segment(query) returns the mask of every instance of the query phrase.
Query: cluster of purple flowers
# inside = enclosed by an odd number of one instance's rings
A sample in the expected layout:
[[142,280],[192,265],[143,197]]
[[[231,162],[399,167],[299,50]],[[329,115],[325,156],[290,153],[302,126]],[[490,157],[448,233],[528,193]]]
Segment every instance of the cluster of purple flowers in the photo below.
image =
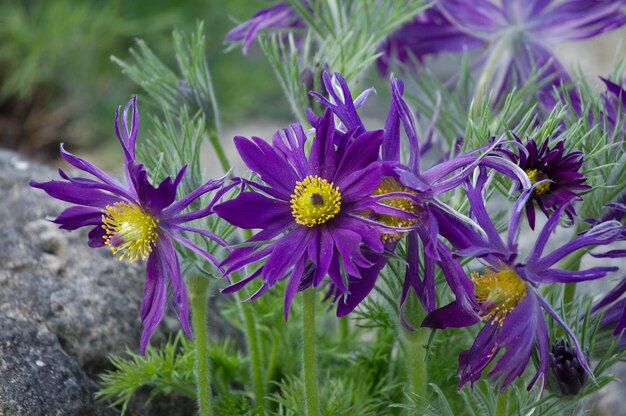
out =
[[[399,305],[401,322],[410,329],[401,309],[412,290],[428,313],[421,326],[434,328],[463,327],[485,322],[472,347],[459,356],[460,385],[478,380],[491,361],[498,360],[488,374],[505,388],[523,373],[535,348],[538,354],[538,368],[529,388],[542,376],[545,382],[550,359],[549,338],[544,312],[562,326],[577,353],[576,360],[593,377],[576,337],[538,290],[541,285],[552,283],[574,283],[603,277],[617,267],[598,267],[577,271],[562,270],[555,266],[563,258],[580,248],[610,244],[624,234],[623,226],[616,220],[597,222],[586,232],[546,254],[544,248],[563,214],[576,215],[571,203],[579,198],[585,179],[580,173],[582,154],[565,150],[563,142],[537,144],[534,140],[515,142],[518,152],[506,150],[501,140],[422,170],[420,159],[419,141],[412,114],[403,98],[403,82],[390,77],[391,101],[384,129],[367,130],[355,108],[363,104],[364,96],[354,99],[342,75],[324,73],[323,79],[328,96],[312,93],[327,109],[320,117],[308,112],[314,131],[307,133],[299,123],[277,132],[270,143],[260,138],[235,137],[235,145],[244,162],[258,179],[233,178],[227,187],[222,180],[210,181],[177,201],[176,190],[184,178],[185,166],[174,178],[168,177],[155,187],[149,182],[145,168],[135,160],[135,149],[139,118],[135,98],[116,117],[116,131],[125,155],[126,186],[88,162],[61,149],[62,156],[71,165],[92,175],[95,179],[72,177],[60,169],[62,180],[31,184],[56,198],[73,204],[52,221],[69,230],[88,226],[90,247],[109,246],[113,253],[133,261],[147,258],[145,291],[140,313],[145,328],[141,340],[141,352],[145,351],[150,335],[163,316],[169,281],[174,309],[186,333],[190,334],[186,291],[174,242],[197,253],[224,271],[225,276],[256,264],[249,275],[224,289],[225,294],[237,291],[259,278],[262,283],[250,299],[258,298],[283,278],[287,280],[284,298],[285,319],[297,291],[323,286],[337,307],[337,316],[349,314],[369,295],[388,259],[404,236],[407,242],[407,269]],[[220,261],[185,237],[185,233],[197,233],[226,246],[226,242],[212,232],[186,224],[214,213],[239,228],[261,230]],[[503,241],[487,212],[484,193],[491,171],[510,177],[520,190],[509,219],[507,238]],[[516,241],[523,212],[534,225],[533,200],[549,218],[528,255],[521,262]],[[462,186],[470,204],[470,218],[460,214],[440,200],[442,195]],[[455,299],[446,305],[438,305],[434,272],[440,268]],[[484,265],[484,272],[475,271],[468,276],[457,258],[472,258]],[[216,191],[209,204],[199,210],[187,212],[189,205],[207,192]],[[408,141],[409,159],[405,165],[401,157],[401,127]],[[235,186],[240,189],[235,198],[220,202],[227,190]],[[613,295],[596,308],[600,309],[614,300]],[[616,331],[623,327],[623,315]]]
[[[257,289],[249,300],[257,299],[285,278],[284,311],[286,320],[296,293],[311,287],[324,289],[340,317],[350,313],[372,292],[383,269],[401,243],[406,242],[407,265],[398,305],[400,322],[409,330],[414,330],[403,308],[409,296],[417,296],[427,314],[421,326],[440,329],[482,325],[472,346],[459,355],[460,386],[478,381],[484,372],[504,389],[523,374],[535,352],[537,370],[528,387],[547,380],[550,363],[567,372],[566,363],[576,362],[580,383],[594,375],[573,331],[542,295],[541,286],[597,280],[618,269],[612,266],[566,271],[556,265],[567,256],[581,249],[607,245],[626,237],[625,227],[615,215],[589,221],[589,229],[546,253],[547,242],[565,215],[572,222],[576,217],[574,206],[590,188],[581,170],[585,154],[566,147],[565,141],[548,138],[507,141],[504,137],[424,169],[415,119],[404,98],[404,83],[390,75],[391,100],[384,127],[368,131],[356,109],[363,105],[371,89],[355,98],[341,74],[322,73],[323,93],[310,93],[326,110],[321,114],[307,113],[312,131],[297,123],[275,133],[270,143],[258,137],[234,139],[236,149],[254,177],[211,180],[177,201],[177,190],[184,178],[186,166],[154,187],[135,155],[139,116],[135,98],[115,118],[115,129],[125,156],[125,184],[61,148],[63,159],[94,178],[73,177],[59,169],[62,180],[30,184],[56,198],[73,204],[52,221],[67,231],[89,226],[88,243],[91,247],[107,246],[122,260],[146,260],[146,282],[140,313],[144,328],[139,349],[144,352],[154,329],[163,316],[170,286],[172,307],[189,336],[188,298],[175,243],[198,254],[221,270],[230,283],[222,292],[233,293],[256,281]],[[516,84],[526,82],[534,68],[542,68],[542,95],[552,97],[552,89],[571,80],[549,49],[549,43],[592,37],[626,23],[622,1],[502,1],[500,6],[490,1],[441,0],[391,36],[381,48],[384,53],[380,66],[385,72],[394,58],[406,62],[439,53],[482,49],[476,64],[491,67],[489,84],[499,96]],[[302,28],[305,24],[287,4],[280,3],[260,12],[228,33],[227,40],[243,40],[245,50],[260,29]],[[486,207],[488,184],[496,174],[512,180],[515,198],[503,239]],[[189,223],[213,214],[241,229],[259,230],[240,246],[231,248],[220,236]],[[604,324],[615,324],[615,335],[621,335],[625,325],[624,282],[593,308],[605,311]],[[605,79],[608,90],[605,99],[605,116],[611,129],[620,129],[618,116],[626,105],[624,88]],[[537,207],[548,219],[523,260],[517,239],[525,216],[531,229],[535,229]],[[218,259],[188,238],[189,233],[196,233],[228,248],[226,258]],[[444,203],[445,194],[462,189],[470,207],[466,216]],[[561,326],[572,346],[564,341],[551,352],[547,316]],[[453,297],[444,305],[435,285],[436,270],[440,270]],[[194,212],[189,209],[195,200],[212,191],[211,202]],[[468,274],[458,259],[462,258],[479,267]],[[243,270],[250,273],[239,281],[230,281],[232,273]],[[607,257],[624,256],[620,250],[601,254]],[[224,198],[232,188],[240,191],[231,199]],[[406,138],[407,159],[403,157],[402,137]]]

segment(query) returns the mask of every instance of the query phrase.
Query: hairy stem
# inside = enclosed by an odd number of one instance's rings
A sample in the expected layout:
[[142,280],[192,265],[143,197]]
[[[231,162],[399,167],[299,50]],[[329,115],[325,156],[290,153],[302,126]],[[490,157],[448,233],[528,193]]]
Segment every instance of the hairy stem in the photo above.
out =
[[192,312],[192,321],[194,336],[194,343],[196,351],[195,373],[197,384],[197,397],[199,409],[200,416],[209,416],[213,415],[212,404],[211,382],[210,377],[207,328],[207,323],[206,319],[207,311],[207,305],[210,281],[209,279],[198,276],[193,276],[190,280],[188,285]]
[[319,416],[318,379],[317,374],[315,324],[315,306],[316,294],[315,289],[311,288],[303,291],[303,313],[302,317],[303,323],[303,363],[305,394],[305,402],[306,416]]
[[423,402],[426,398],[427,387],[428,381],[428,372],[426,360],[426,345],[428,341],[429,332],[427,329],[419,328],[414,331],[403,331],[404,335],[404,343],[405,351],[409,365],[409,379],[411,392],[419,396]]

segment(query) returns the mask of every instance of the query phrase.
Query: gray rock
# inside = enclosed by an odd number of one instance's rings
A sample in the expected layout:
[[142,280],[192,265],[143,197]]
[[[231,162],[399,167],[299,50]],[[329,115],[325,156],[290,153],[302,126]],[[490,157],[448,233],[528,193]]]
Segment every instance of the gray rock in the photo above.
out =
[[102,415],[107,414],[104,409],[95,404],[92,397],[97,387],[80,368],[76,362],[64,352],[56,336],[44,326],[15,312],[13,316],[5,312],[0,312],[0,415],[47,415]]
[[[143,291],[143,265],[117,261],[106,248],[93,250],[86,245],[86,232],[65,232],[45,219],[59,214],[66,205],[27,185],[29,179],[43,181],[57,178],[58,174],[50,168],[26,160],[14,153],[0,150],[0,415],[82,415],[99,414],[105,406],[95,404],[92,393],[98,389],[94,381],[99,373],[110,368],[108,354],[123,354],[127,348],[137,351],[141,328],[139,307]],[[177,329],[179,325],[162,325],[152,338],[154,343],[164,340],[167,329]]]

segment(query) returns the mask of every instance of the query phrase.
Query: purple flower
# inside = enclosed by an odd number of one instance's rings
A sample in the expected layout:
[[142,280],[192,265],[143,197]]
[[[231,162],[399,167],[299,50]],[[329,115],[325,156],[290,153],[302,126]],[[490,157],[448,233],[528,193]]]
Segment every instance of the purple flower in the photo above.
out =
[[[563,339],[553,342],[552,350],[550,357],[551,380],[553,380],[556,388],[563,395],[574,395],[578,394],[588,378],[584,368],[578,360],[578,354],[575,348],[572,348],[567,340]],[[588,358],[588,354],[584,355]]]
[[[556,228],[566,205],[557,208],[539,234],[532,249],[525,259],[520,261],[516,240],[523,209],[528,199],[539,185],[523,192],[514,205],[508,224],[506,241],[503,241],[489,217],[483,200],[483,189],[488,176],[482,167],[474,184],[468,182],[465,187],[473,218],[481,229],[474,229],[448,215],[440,219],[442,233],[457,250],[456,255],[464,257],[477,258],[486,266],[484,273],[474,272],[471,276],[474,288],[475,313],[487,323],[480,331],[472,347],[459,356],[460,386],[468,382],[474,383],[480,378],[483,370],[496,360],[488,374],[503,390],[523,373],[536,346],[538,355],[538,370],[527,388],[532,388],[540,376],[546,381],[550,353],[548,330],[544,316],[544,311],[563,327],[576,351],[578,360],[588,374],[593,375],[572,331],[541,295],[538,290],[541,285],[556,283],[574,283],[602,278],[608,273],[617,270],[617,267],[598,267],[576,271],[558,269],[555,265],[569,254],[586,247],[610,244],[619,237],[621,224],[611,221],[599,224],[549,253],[544,254],[544,250],[550,236]],[[425,320],[422,326],[442,328],[456,325],[457,317],[445,310],[432,312]]]
[[296,12],[286,3],[282,2],[278,2],[274,6],[260,10],[247,20],[229,31],[225,37],[225,41],[230,42],[243,41],[243,53],[245,54],[249,46],[259,31],[267,29],[275,29],[279,30],[284,29],[300,28],[304,27],[304,22]]
[[[579,170],[583,163],[583,153],[578,151],[566,152],[563,139],[550,146],[550,139],[545,139],[539,147],[534,139],[528,139],[525,144],[515,135],[516,140],[519,145],[519,151],[515,153],[507,150],[502,150],[511,160],[523,169],[532,183],[537,184],[526,204],[526,215],[531,229],[535,228],[535,204],[547,216],[556,209],[565,205],[564,211],[572,221],[575,211],[571,202],[582,199],[577,192],[592,189],[583,183],[587,180]],[[522,188],[519,182],[517,187]]]
[[600,325],[604,327],[615,327],[613,333],[616,336],[621,336],[619,344],[622,348],[626,347],[626,333],[624,332],[626,329],[626,297],[622,297],[626,291],[626,276],[624,276],[619,284],[599,301],[595,304],[591,310],[592,313],[599,313],[599,311],[604,310],[602,319]]
[[[188,315],[188,300],[174,241],[192,250],[213,263],[218,263],[214,257],[185,237],[183,233],[197,233],[225,245],[219,237],[209,231],[195,228],[185,223],[202,218],[212,213],[212,203],[200,210],[183,213],[197,198],[221,186],[224,179],[209,181],[180,200],[176,201],[176,191],[184,176],[186,166],[181,169],[173,180],[169,176],[156,187],[150,183],[145,167],[135,162],[135,144],[138,132],[139,116],[136,97],[127,102],[120,121],[118,108],[115,119],[116,133],[124,152],[125,160],[126,186],[119,182],[89,162],[67,152],[61,147],[61,155],[72,166],[90,174],[95,178],[72,177],[59,168],[61,181],[38,182],[30,181],[30,185],[43,190],[54,198],[74,204],[62,212],[53,222],[60,225],[59,229],[72,230],[84,227],[91,227],[88,237],[90,247],[108,246],[122,261],[125,257],[132,263],[138,259],[147,259],[145,289],[140,311],[143,328],[140,344],[141,354],[145,353],[151,334],[162,318],[167,301],[168,279],[173,293],[172,306],[185,332],[191,336]],[[130,126],[127,118],[132,108]]]
[[318,121],[308,157],[304,154],[307,138],[301,125],[296,124],[275,134],[271,145],[256,136],[250,140],[243,137],[235,137],[235,146],[247,166],[260,177],[260,182],[238,179],[251,190],[241,192],[237,197],[216,206],[215,212],[233,225],[246,229],[262,229],[247,241],[250,246],[237,248],[221,263],[228,275],[250,264],[265,259],[264,264],[247,277],[225,289],[225,293],[236,291],[260,276],[264,283],[251,299],[258,298],[279,280],[289,276],[284,301],[285,319],[296,292],[309,286],[318,287],[327,274],[331,284],[344,294],[351,290],[344,280],[342,270],[353,276],[360,276],[359,267],[366,268],[372,265],[366,256],[367,251],[381,253],[383,249],[380,234],[399,232],[400,228],[375,222],[365,216],[365,212],[411,218],[412,214],[378,203],[385,196],[372,196],[389,166],[377,160],[384,132],[376,131],[355,135],[353,129],[337,138],[332,112],[328,110]]
[[[383,235],[386,252],[393,252],[399,239],[408,232],[408,267],[399,304],[401,321],[407,328],[411,328],[402,313],[402,308],[412,288],[428,312],[436,308],[434,277],[436,266],[440,267],[457,300],[451,305],[456,307],[459,324],[467,324],[466,318],[476,322],[469,298],[471,290],[471,284],[457,261],[452,258],[450,251],[438,238],[439,227],[433,212],[443,210],[454,214],[453,210],[438,200],[438,196],[460,185],[479,164],[494,168],[522,181],[526,180],[526,188],[530,187],[525,175],[517,166],[508,160],[490,155],[489,149],[484,149],[483,155],[467,154],[443,162],[423,171],[420,168],[420,149],[413,115],[402,97],[404,85],[391,75],[390,86],[392,96],[382,144],[381,160],[394,163],[394,168],[389,170],[372,196],[387,195],[380,203],[414,214],[415,218],[407,218],[390,215],[374,215],[371,219],[392,226],[399,226],[408,231]],[[334,112],[341,122],[345,131],[355,131],[357,135],[365,133],[365,128],[356,110],[361,106],[371,90],[367,90],[354,100],[346,81],[336,72],[333,77],[323,72],[322,79],[329,98],[311,92],[321,103]],[[335,299],[340,298],[337,309],[339,317],[350,312],[373,290],[379,273],[386,264],[387,257],[374,253],[368,253],[374,266],[360,270],[359,276],[349,276],[350,293],[335,293]],[[400,131],[402,125],[409,142],[409,156],[408,166],[400,165]],[[423,248],[423,274],[420,270],[420,244]],[[312,124],[317,122],[313,115],[309,114]]]
[[568,0],[557,2],[550,0],[502,0],[500,6],[489,0],[439,0],[436,4],[436,10],[427,10],[392,35],[382,49],[387,55],[381,65],[383,69],[387,67],[387,61],[395,57],[404,62],[412,55],[421,61],[427,56],[443,52],[463,52],[469,50],[480,49],[481,53],[473,66],[483,66],[486,70],[488,88],[493,89],[497,101],[509,88],[526,84],[534,67],[542,70],[539,81],[546,83],[538,93],[546,106],[551,107],[555,102],[551,94],[553,87],[568,83],[571,78],[550,49],[550,45],[566,41],[590,38],[622,26],[626,21],[626,14],[622,11],[625,1],[585,0]]

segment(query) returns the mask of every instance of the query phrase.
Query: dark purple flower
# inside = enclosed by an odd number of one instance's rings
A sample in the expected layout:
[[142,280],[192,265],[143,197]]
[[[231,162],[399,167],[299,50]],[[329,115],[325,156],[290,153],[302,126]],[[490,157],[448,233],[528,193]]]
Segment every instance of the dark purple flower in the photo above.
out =
[[[410,328],[402,313],[402,308],[412,288],[428,312],[436,308],[434,277],[436,266],[440,267],[457,300],[452,305],[457,308],[459,325],[467,325],[465,318],[476,320],[470,301],[471,283],[456,260],[452,258],[450,251],[438,238],[439,227],[433,212],[442,210],[454,214],[454,210],[438,200],[438,196],[460,185],[478,165],[489,166],[527,183],[526,188],[531,186],[522,170],[509,160],[490,155],[490,149],[484,149],[482,154],[467,154],[445,161],[425,170],[420,169],[420,149],[413,116],[403,97],[403,82],[390,77],[391,100],[383,138],[381,160],[394,163],[394,168],[389,170],[372,196],[387,195],[380,203],[414,214],[413,218],[398,217],[393,215],[374,215],[371,219],[392,226],[399,226],[408,231],[408,267],[399,304],[401,321],[406,327]],[[362,134],[366,131],[357,111],[371,90],[367,90],[354,100],[346,81],[336,72],[333,77],[323,72],[323,82],[329,98],[316,93],[312,93],[322,104],[333,111],[342,123],[342,129]],[[359,277],[349,276],[351,292],[335,294],[342,299],[338,303],[338,315],[342,316],[352,311],[373,289],[379,273],[386,264],[387,257],[373,253],[368,253],[375,266],[361,269]],[[400,165],[400,131],[403,127],[409,143],[409,155],[408,166]],[[386,252],[393,252],[399,239],[407,232],[383,235],[383,240]],[[423,248],[424,257],[420,259],[420,244]],[[314,116],[310,114],[312,124],[317,122]],[[399,195],[393,199],[389,195]]]
[[593,313],[599,313],[599,311],[604,311],[600,325],[604,327],[614,327],[613,335],[620,336],[619,346],[623,348],[626,347],[626,333],[624,332],[626,329],[626,297],[622,297],[626,291],[626,275],[619,284],[594,305],[591,311]]
[[[578,359],[578,354],[575,348],[572,348],[567,340],[562,339],[553,343],[550,359],[551,378],[559,392],[563,395],[574,395],[578,394],[588,378],[585,370]],[[588,354],[584,355],[588,358]]]
[[304,27],[304,22],[296,12],[285,2],[279,2],[273,6],[260,10],[247,20],[229,31],[225,37],[225,41],[232,42],[243,41],[243,53],[245,54],[249,46],[259,31],[267,29],[278,29],[276,30],[287,29],[300,28]]
[[441,52],[461,52],[477,49],[481,51],[473,66],[482,66],[486,77],[480,80],[495,93],[496,101],[511,87],[523,85],[528,81],[534,67],[541,70],[539,82],[546,82],[538,94],[546,106],[551,107],[556,102],[552,97],[553,87],[568,83],[571,78],[550,49],[550,45],[566,41],[590,38],[622,26],[626,21],[626,15],[623,11],[625,1],[587,0],[567,0],[559,2],[551,0],[502,0],[499,5],[489,0],[440,0],[435,4],[436,10],[427,10],[392,35],[381,49],[392,57],[384,56],[381,68],[386,68],[389,60],[395,57],[405,62],[408,57],[413,56],[419,60]]
[[537,184],[526,204],[526,214],[530,226],[533,230],[535,226],[535,205],[548,216],[562,205],[566,207],[564,211],[572,221],[575,211],[571,202],[583,199],[577,194],[592,187],[583,184],[587,178],[579,171],[583,163],[584,157],[583,153],[578,151],[566,152],[563,139],[557,142],[551,146],[550,139],[545,139],[539,147],[536,141],[529,138],[525,144],[515,135],[518,146],[518,152],[513,152],[506,150],[502,150],[510,159],[524,170],[533,184]]
[[[214,257],[185,237],[183,233],[197,233],[225,245],[219,237],[209,231],[195,228],[185,223],[202,218],[212,213],[212,203],[200,210],[183,213],[197,198],[222,186],[223,179],[209,181],[180,200],[176,201],[176,191],[184,176],[186,166],[181,169],[173,180],[169,176],[155,188],[150,182],[144,166],[135,162],[135,143],[137,138],[139,117],[136,98],[132,98],[125,107],[120,121],[119,108],[115,120],[116,133],[124,152],[125,160],[126,186],[119,182],[89,162],[67,152],[61,147],[61,155],[70,165],[91,175],[95,178],[72,177],[59,168],[62,181],[36,182],[30,180],[29,185],[43,190],[54,198],[74,204],[62,212],[53,222],[60,225],[60,229],[73,230],[84,227],[91,227],[88,243],[90,247],[109,246],[113,254],[120,254],[120,260],[127,258],[131,263],[139,259],[147,259],[145,288],[140,310],[143,327],[140,349],[143,355],[154,329],[162,319],[167,301],[168,279],[173,293],[172,305],[185,333],[191,335],[188,317],[188,299],[174,242],[175,241],[197,253],[213,263],[218,263]],[[128,118],[131,113],[130,126]]]
[[235,198],[217,205],[215,212],[230,223],[244,229],[262,229],[247,241],[250,246],[237,248],[222,262],[226,275],[265,258],[264,264],[247,277],[225,289],[225,293],[236,291],[260,276],[264,283],[251,299],[257,298],[280,280],[289,276],[284,301],[286,318],[296,292],[310,285],[318,288],[327,274],[332,285],[342,293],[348,293],[353,289],[345,282],[342,270],[353,276],[360,276],[359,268],[369,268],[372,264],[365,253],[369,251],[381,253],[383,249],[380,233],[398,233],[402,228],[379,223],[366,217],[365,212],[410,218],[414,215],[378,202],[386,196],[372,196],[389,165],[377,161],[383,137],[382,130],[355,135],[354,129],[337,138],[332,111],[327,111],[318,121],[308,158],[305,152],[307,138],[301,125],[296,124],[275,134],[271,145],[257,137],[235,137],[235,146],[246,165],[261,178],[256,182],[238,179],[251,190],[243,191]]
[[[468,382],[474,383],[480,378],[482,373],[493,361],[497,361],[488,373],[489,377],[500,383],[502,391],[524,372],[535,346],[538,353],[538,370],[527,388],[531,389],[541,375],[546,382],[550,353],[548,331],[544,316],[545,311],[564,329],[576,351],[578,360],[588,374],[593,375],[574,334],[538,291],[540,285],[556,283],[574,283],[601,278],[618,267],[597,267],[584,270],[561,270],[554,266],[566,256],[585,247],[610,244],[619,237],[621,225],[614,221],[601,223],[547,254],[544,250],[550,236],[556,228],[566,206],[562,205],[553,213],[539,234],[531,251],[524,259],[520,261],[516,240],[522,213],[528,199],[539,185],[535,183],[532,189],[524,191],[515,203],[507,226],[507,240],[503,241],[487,213],[482,192],[488,175],[482,167],[475,183],[466,183],[466,192],[471,209],[472,216],[480,229],[473,228],[446,214],[439,218],[441,232],[457,250],[456,255],[464,257],[477,258],[487,267],[483,273],[474,272],[471,277],[473,282],[476,314],[487,322],[480,331],[472,347],[459,356],[460,386]],[[447,310],[441,309],[430,314],[424,321],[423,326],[442,328],[455,325],[457,318]]]

